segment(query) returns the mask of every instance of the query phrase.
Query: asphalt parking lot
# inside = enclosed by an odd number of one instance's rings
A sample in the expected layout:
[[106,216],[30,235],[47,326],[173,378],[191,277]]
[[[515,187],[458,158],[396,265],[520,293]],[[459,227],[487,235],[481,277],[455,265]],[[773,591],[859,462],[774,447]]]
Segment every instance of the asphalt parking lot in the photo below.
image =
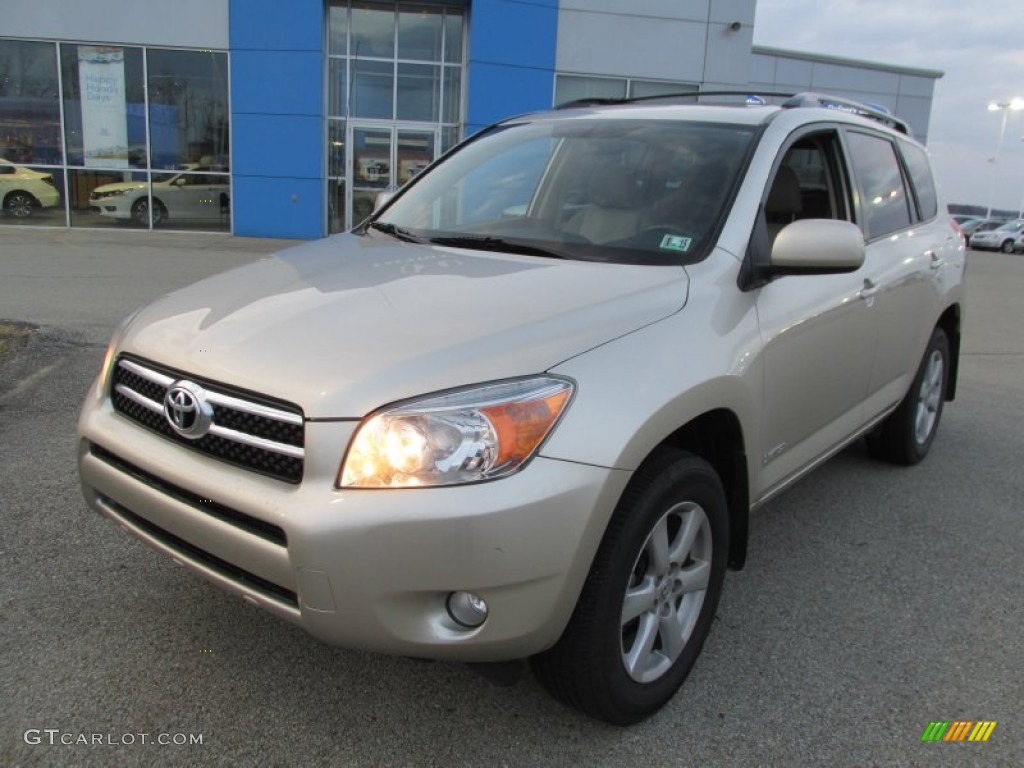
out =
[[[39,325],[24,349],[0,367],[0,765],[660,766],[1024,766],[1024,471],[1024,256],[970,252],[967,322],[958,399],[945,410],[937,441],[924,464],[908,470],[877,464],[856,444],[758,512],[752,520],[748,567],[728,576],[715,627],[689,681],[666,709],[642,725],[623,730],[590,721],[552,701],[531,678],[509,688],[495,687],[461,665],[412,661],[330,648],[190,574],[85,509],[74,470],[74,427],[79,406],[117,320],[136,306],[195,279],[260,257],[285,243],[213,235],[0,228],[0,318]],[[990,720],[998,723],[987,743],[921,743],[922,732],[934,720]]]

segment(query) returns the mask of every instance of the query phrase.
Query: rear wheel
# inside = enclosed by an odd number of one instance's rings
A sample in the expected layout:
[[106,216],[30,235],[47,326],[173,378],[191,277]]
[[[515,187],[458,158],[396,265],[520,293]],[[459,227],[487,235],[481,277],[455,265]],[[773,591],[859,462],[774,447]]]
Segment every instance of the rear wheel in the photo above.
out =
[[911,387],[898,407],[867,439],[869,450],[875,457],[898,464],[911,465],[918,463],[927,455],[936,434],[945,399],[950,363],[949,341],[943,328],[935,328]]
[[32,215],[38,204],[36,200],[30,193],[18,190],[15,190],[6,195],[3,202],[3,209],[6,214],[15,218],[27,218]]
[[664,449],[658,452],[641,468],[623,496],[609,524],[568,627],[554,647],[530,660],[539,679],[556,697],[594,717],[620,726],[635,723],[656,712],[677,692],[696,660],[710,629],[722,587],[728,549],[728,523],[725,494],[717,474],[705,460],[680,451]]

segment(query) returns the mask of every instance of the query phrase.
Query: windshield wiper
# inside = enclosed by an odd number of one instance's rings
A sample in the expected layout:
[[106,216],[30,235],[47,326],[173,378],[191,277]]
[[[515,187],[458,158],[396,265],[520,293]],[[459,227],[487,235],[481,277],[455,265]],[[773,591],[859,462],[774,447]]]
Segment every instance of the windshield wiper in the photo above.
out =
[[428,242],[437,245],[497,252],[507,252],[522,255],[529,255],[561,259],[572,259],[568,254],[531,244],[509,240],[492,236],[441,236],[429,238]]
[[419,243],[423,243],[422,239],[417,237],[410,232],[391,223],[385,222],[373,221],[368,226],[376,230],[384,233],[406,242]]

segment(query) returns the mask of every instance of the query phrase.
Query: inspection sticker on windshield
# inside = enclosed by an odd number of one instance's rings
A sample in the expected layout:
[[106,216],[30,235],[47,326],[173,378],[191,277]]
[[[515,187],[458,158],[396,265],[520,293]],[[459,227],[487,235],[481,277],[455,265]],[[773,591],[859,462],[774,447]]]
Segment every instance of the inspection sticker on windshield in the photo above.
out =
[[660,248],[666,250],[671,250],[683,252],[687,252],[690,248],[692,244],[692,238],[683,236],[673,235],[665,235],[660,244]]

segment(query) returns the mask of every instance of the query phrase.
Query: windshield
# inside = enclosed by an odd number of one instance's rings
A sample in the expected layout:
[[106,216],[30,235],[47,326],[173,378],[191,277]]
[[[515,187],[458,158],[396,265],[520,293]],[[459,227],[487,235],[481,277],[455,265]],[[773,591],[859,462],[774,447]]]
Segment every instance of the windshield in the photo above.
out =
[[753,137],[754,127],[661,120],[616,120],[604,119],[543,120],[503,125],[466,144],[406,189],[370,226],[392,235],[456,246],[477,247],[578,259],[650,264],[688,263],[705,254],[724,214]]

